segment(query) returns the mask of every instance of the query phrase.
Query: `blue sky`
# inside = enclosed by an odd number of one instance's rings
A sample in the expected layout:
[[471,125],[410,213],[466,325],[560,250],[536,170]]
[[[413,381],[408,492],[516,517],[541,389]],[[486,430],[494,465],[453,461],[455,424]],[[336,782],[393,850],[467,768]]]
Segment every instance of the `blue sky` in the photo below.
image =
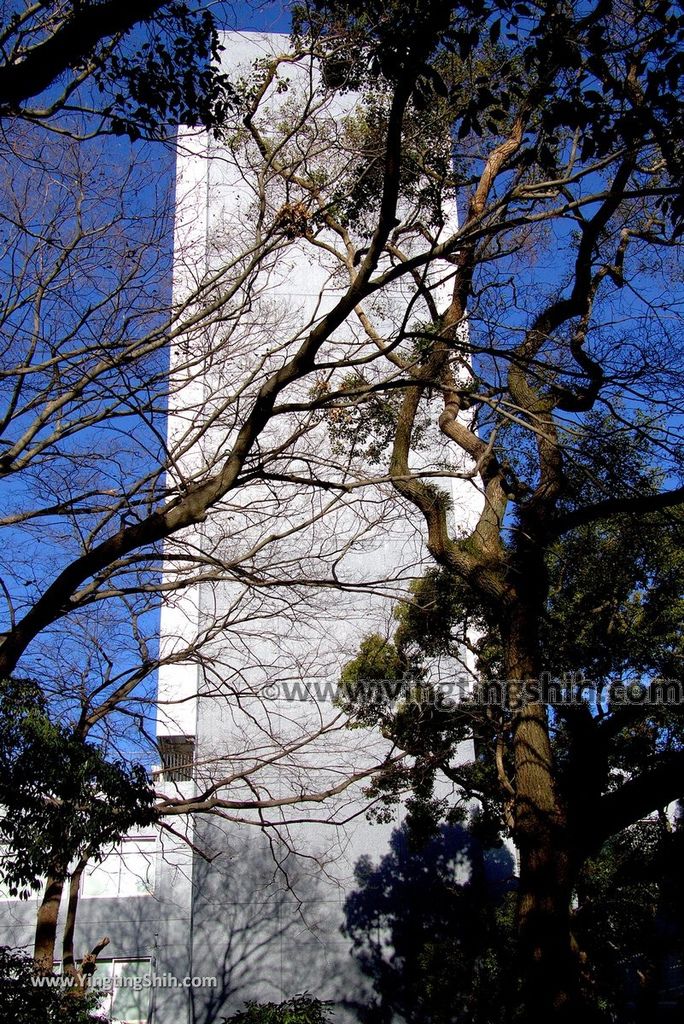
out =
[[[3,549],[7,557],[0,560],[0,575],[6,578],[21,612],[78,549],[74,539],[66,540],[64,525],[60,519],[42,519],[42,528],[34,532],[11,527],[3,532]],[[84,159],[112,174],[112,193],[116,194],[117,167],[123,169],[130,163],[154,168],[148,184],[138,181],[137,198],[127,201],[127,215],[144,228],[145,213],[155,208],[155,192],[173,195],[173,159],[168,147],[142,141],[131,144],[128,139],[104,136],[82,144],[80,152]],[[215,13],[219,27],[229,30],[289,32],[290,18],[286,3],[256,0],[234,3],[216,0],[207,4]],[[74,629],[63,636],[59,622],[59,663],[68,675],[68,664],[84,662],[89,639],[78,627],[77,617],[73,617]],[[135,419],[130,426],[130,458],[139,462],[145,451],[155,451],[151,461],[155,464],[159,455],[155,446],[157,435],[145,431],[141,421]],[[55,641],[48,632],[28,653],[25,670],[51,675],[51,667],[45,653]],[[171,223],[167,220],[164,228],[158,228],[157,272],[162,279],[165,267],[169,286],[172,251]],[[100,450],[122,436],[116,425],[103,424],[99,429],[82,433],[77,440],[86,449],[90,443]],[[110,652],[116,655],[118,671],[131,667],[136,661],[126,650],[127,644],[120,628],[114,627],[109,640]],[[21,192],[21,183],[27,179],[28,193],[39,192],[37,176],[31,189],[30,178],[35,174],[33,162],[7,169],[12,185],[10,192]],[[29,500],[30,482],[19,476],[5,484],[5,496],[11,507],[17,507]],[[54,330],[65,332],[64,311],[58,301],[68,296],[55,288],[55,308],[48,318],[47,329],[54,322]],[[154,638],[158,630],[158,613],[152,612],[143,621],[154,654]],[[88,283],[77,276],[81,289],[74,308],[79,311],[88,306]],[[45,141],[42,130],[37,127],[33,140],[36,157]],[[135,477],[145,469],[138,464],[137,471],[129,465],[130,474]],[[12,266],[5,265],[5,279],[12,276]],[[2,205],[3,210],[12,204],[9,194]],[[4,620],[6,610],[0,602],[0,620]],[[159,433],[164,434],[164,423],[156,422]],[[100,285],[103,272],[101,265],[98,269]],[[11,153],[5,153],[5,160],[11,162]],[[63,226],[66,232],[70,225],[68,221]]]
[[242,2],[231,4],[220,3],[207,5],[213,8],[221,8],[216,13],[217,20],[224,28],[229,29],[255,30],[267,32],[289,32],[291,19],[287,4],[278,0],[242,0]]

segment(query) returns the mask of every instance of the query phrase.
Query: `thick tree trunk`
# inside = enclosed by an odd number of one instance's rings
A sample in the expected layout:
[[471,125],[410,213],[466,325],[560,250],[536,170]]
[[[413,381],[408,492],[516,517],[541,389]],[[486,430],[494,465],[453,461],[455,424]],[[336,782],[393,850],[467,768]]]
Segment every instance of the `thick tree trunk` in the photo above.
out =
[[517,915],[523,998],[527,1019],[557,1023],[592,1019],[592,1011],[581,993],[581,969],[571,930],[571,902],[574,876],[564,810],[557,794],[546,707],[542,701],[533,699],[532,686],[539,685],[539,668],[535,611],[519,600],[510,610],[504,629],[505,666],[511,703],[514,710],[512,743],[515,775],[515,840],[521,856]]
[[37,914],[34,951],[34,959],[39,969],[45,971],[51,971],[54,964],[58,916],[64,884],[64,877],[56,874],[50,874],[47,879],[45,893]]

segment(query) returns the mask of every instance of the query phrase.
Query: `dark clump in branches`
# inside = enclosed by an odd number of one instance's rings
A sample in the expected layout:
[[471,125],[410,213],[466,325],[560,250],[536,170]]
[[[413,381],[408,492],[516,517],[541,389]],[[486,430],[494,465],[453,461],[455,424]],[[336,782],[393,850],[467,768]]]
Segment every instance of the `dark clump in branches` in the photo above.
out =
[[132,138],[165,136],[172,125],[185,124],[218,128],[222,123],[231,94],[227,79],[218,66],[220,43],[214,16],[201,3],[161,0],[82,2],[58,1],[30,5],[10,4],[0,27],[0,42],[3,58],[0,62],[0,116],[50,124],[60,114],[95,114],[104,130]]

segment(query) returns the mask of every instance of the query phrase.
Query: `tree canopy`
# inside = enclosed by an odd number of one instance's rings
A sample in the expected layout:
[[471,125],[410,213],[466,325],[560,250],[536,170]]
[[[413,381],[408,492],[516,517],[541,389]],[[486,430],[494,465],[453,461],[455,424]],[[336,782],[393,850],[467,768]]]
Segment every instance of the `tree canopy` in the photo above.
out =
[[220,126],[229,97],[227,80],[217,64],[220,49],[214,13],[200,3],[162,0],[143,0],[138,4],[117,0],[57,0],[47,3],[14,2],[4,4],[0,29],[0,116],[7,120],[19,118],[49,126],[68,127],[63,115],[73,115],[94,114],[97,120],[85,130],[96,131],[98,120],[103,130],[136,138],[141,136],[164,137],[173,124]]
[[10,891],[26,893],[38,887],[45,876],[66,873],[71,863],[85,855],[97,859],[104,848],[119,839],[135,826],[149,825],[156,817],[153,807],[153,795],[145,770],[139,765],[108,761],[100,748],[91,743],[84,743],[69,727],[56,724],[50,720],[44,693],[35,682],[28,680],[5,680],[0,685],[0,802],[3,812],[0,828],[0,843],[3,849],[2,876]]

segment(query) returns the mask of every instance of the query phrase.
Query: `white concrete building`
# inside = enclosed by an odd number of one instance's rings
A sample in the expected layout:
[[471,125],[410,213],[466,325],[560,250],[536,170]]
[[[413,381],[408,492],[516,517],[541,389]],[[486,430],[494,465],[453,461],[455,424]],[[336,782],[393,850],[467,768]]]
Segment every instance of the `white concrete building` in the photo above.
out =
[[[228,548],[261,544],[264,532],[284,522],[283,538],[268,545],[267,558],[248,561],[254,576],[279,585],[254,588],[229,575],[184,591],[162,613],[162,644],[192,647],[196,636],[212,631],[194,665],[176,664],[160,670],[158,737],[163,751],[194,750],[195,783],[199,788],[262,760],[261,770],[234,782],[231,793],[253,786],[262,799],[325,789],[384,756],[383,741],[369,733],[338,728],[339,712],[332,702],[341,669],[368,632],[391,633],[393,601],[424,568],[427,557],[415,512],[398,505],[386,484],[370,484],[340,497],[280,480],[275,488],[260,478],[207,524],[198,543],[224,565]],[[258,89],[266,76],[273,78],[252,122],[271,148],[266,157],[236,119],[234,135],[219,143],[195,134],[182,145],[177,174],[176,300],[231,260],[242,272],[245,253],[261,252],[259,267],[235,296],[236,317],[225,353],[238,372],[232,377],[212,350],[201,378],[194,367],[189,389],[201,388],[204,417],[232,407],[227,391],[256,365],[255,386],[317,324],[346,288],[338,239],[331,231],[295,237],[269,251],[268,225],[304,203],[291,183],[295,159],[299,174],[335,173],[335,161],[344,163],[349,122],[358,114],[356,94],[325,96],[310,56],[272,68],[272,57],[289,53],[288,37],[233,33],[224,38],[226,65]],[[337,1000],[358,982],[341,929],[343,897],[353,883],[353,866],[360,855],[383,853],[391,826],[369,825],[358,785],[310,811],[305,803],[266,811],[266,828],[255,828],[262,811],[234,815],[253,824],[197,819],[194,842],[216,858],[209,867],[196,858],[193,870],[192,974],[218,972],[231,1005],[238,999],[276,1000],[304,990]],[[294,411],[274,427],[286,457],[273,456],[276,480],[283,465],[348,480],[383,471],[334,452],[328,424],[306,422]],[[365,313],[389,338],[416,299],[412,280],[389,289]],[[340,328],[336,354],[345,372],[369,351],[368,333],[359,322]],[[458,522],[476,515],[480,498],[468,482],[445,476],[436,481],[449,495]],[[226,429],[213,419],[187,454],[192,474],[197,459],[210,464],[226,442]],[[436,471],[448,464],[437,432],[416,454],[416,464]],[[190,401],[180,388],[178,409],[170,408],[169,436],[185,435]],[[435,270],[429,283],[437,303],[449,300]],[[172,365],[186,362],[186,350],[172,354]],[[278,173],[278,162],[290,162],[288,174]]]

